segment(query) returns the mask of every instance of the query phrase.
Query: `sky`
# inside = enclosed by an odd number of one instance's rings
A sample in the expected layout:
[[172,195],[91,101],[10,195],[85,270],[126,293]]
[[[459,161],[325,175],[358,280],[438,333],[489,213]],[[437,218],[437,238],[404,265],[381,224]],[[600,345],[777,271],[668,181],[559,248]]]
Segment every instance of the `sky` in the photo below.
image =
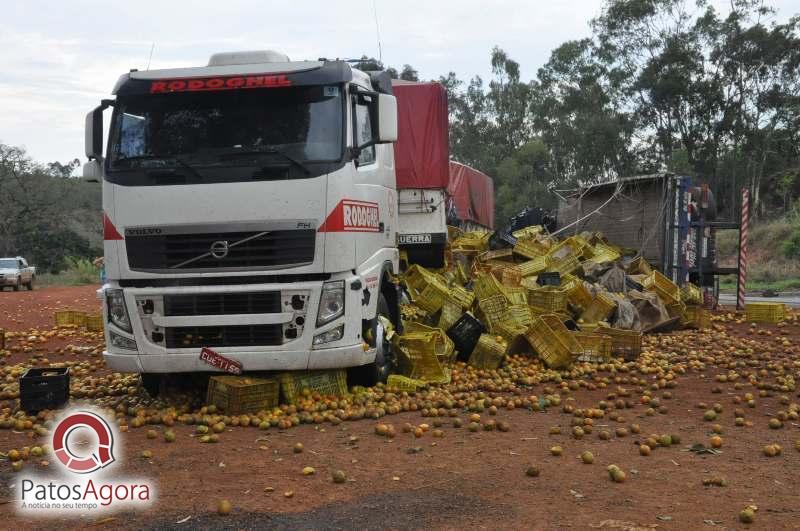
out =
[[[212,52],[269,49],[285,52],[292,60],[378,56],[378,32],[383,63],[400,69],[405,62],[414,66],[424,80],[454,71],[462,80],[477,75],[490,78],[489,54],[492,47],[499,46],[521,65],[522,79],[532,79],[554,49],[565,41],[590,36],[589,21],[599,14],[603,0],[392,0],[328,0],[262,1],[234,0],[138,0],[131,2],[83,0],[40,1],[10,1],[0,19],[0,142],[25,147],[32,158],[41,162],[67,161],[78,157],[84,163],[83,146],[85,114],[108,96],[118,77],[132,68],[151,69],[205,65]],[[800,0],[769,0],[778,10],[779,22],[800,11]],[[730,1],[714,0],[723,11]]]

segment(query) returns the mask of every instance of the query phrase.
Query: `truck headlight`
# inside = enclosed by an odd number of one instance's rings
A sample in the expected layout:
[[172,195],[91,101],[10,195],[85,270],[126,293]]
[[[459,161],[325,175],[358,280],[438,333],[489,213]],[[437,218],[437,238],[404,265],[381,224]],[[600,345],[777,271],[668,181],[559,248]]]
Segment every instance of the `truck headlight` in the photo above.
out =
[[326,324],[330,322],[344,314],[345,305],[344,296],[344,281],[324,282],[321,294],[320,303],[318,311],[317,324],[318,327]]
[[111,345],[116,348],[130,350],[137,350],[137,345],[135,340],[124,337],[115,333],[112,330],[110,333]]
[[314,336],[313,341],[313,345],[314,347],[335,341],[341,340],[343,336],[344,326],[343,324],[330,330]]
[[110,289],[106,291],[106,298],[108,309],[108,315],[109,321],[127,332],[132,332],[132,328],[130,318],[126,306],[123,294],[123,290],[119,289]]

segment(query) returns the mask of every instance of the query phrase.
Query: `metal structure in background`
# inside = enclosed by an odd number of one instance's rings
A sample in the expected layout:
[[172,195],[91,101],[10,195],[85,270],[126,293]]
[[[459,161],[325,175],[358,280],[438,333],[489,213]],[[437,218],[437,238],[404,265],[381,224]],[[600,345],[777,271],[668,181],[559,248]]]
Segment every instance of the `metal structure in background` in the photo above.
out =
[[588,185],[575,190],[563,190],[559,195],[558,233],[565,230],[575,233],[583,231],[601,231],[614,243],[635,250],[681,287],[690,281],[703,288],[710,306],[716,305],[720,275],[739,275],[739,262],[733,267],[719,267],[716,246],[716,233],[722,230],[741,230],[739,220],[717,221],[715,197],[707,185],[694,186],[690,177],[662,173],[647,175],[624,177],[614,181]]
[[737,283],[737,309],[742,310],[745,306],[746,283],[747,273],[747,251],[748,237],[749,215],[749,189],[745,187],[742,191],[741,227],[739,241],[739,250],[738,263],[739,269]]

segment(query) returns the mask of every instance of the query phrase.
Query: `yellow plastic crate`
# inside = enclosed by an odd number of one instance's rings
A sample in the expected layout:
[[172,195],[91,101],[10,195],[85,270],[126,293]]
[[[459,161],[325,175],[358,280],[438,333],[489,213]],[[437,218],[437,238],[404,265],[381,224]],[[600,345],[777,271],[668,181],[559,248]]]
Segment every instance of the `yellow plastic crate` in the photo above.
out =
[[62,310],[54,312],[56,326],[84,326],[86,322],[86,313],[84,312],[73,310]]
[[585,322],[590,323],[594,323],[608,319],[616,307],[616,303],[611,296],[604,293],[598,293],[592,300],[581,316],[581,319]]
[[591,247],[591,257],[589,258],[592,262],[599,263],[607,263],[617,261],[621,256],[619,250],[607,244],[600,242]]
[[492,331],[503,338],[509,344],[519,337],[524,335],[529,327],[527,326],[519,325],[512,322],[502,322],[494,327]]
[[518,287],[523,277],[522,273],[518,267],[507,267],[502,270],[501,282],[504,286],[509,287]]
[[291,405],[295,404],[305,396],[310,396],[316,393],[322,396],[341,396],[347,394],[347,379],[345,370],[330,370],[326,371],[293,371],[282,373],[280,377],[280,388],[287,403]]
[[449,383],[451,376],[450,368],[444,360],[451,360],[455,352],[452,341],[443,332],[438,333],[422,332],[407,332],[400,336],[394,336],[398,339],[396,344],[400,371],[410,378],[432,383]]
[[704,329],[709,328],[711,323],[709,311],[700,306],[686,306],[683,315],[682,322],[685,326],[693,328]]
[[386,386],[387,389],[391,391],[404,392],[415,392],[426,387],[428,385],[425,381],[413,379],[402,375],[393,374],[388,376]]
[[222,411],[230,415],[237,415],[243,413],[250,413],[275,408],[279,403],[280,383],[274,379],[257,378],[241,376],[220,375],[210,377],[207,393],[207,404],[216,406]]
[[579,343],[566,327],[559,316],[550,314],[536,317],[525,335],[529,343],[547,366],[554,369],[567,368],[582,351]]
[[532,225],[516,231],[512,232],[512,235],[519,240],[522,239],[527,239],[534,238],[543,232],[543,227],[540,225]]
[[642,333],[639,331],[617,329],[606,326],[598,326],[593,333],[609,336],[611,339],[613,353],[620,355],[627,361],[632,361],[636,359],[641,352],[642,342]]
[[612,342],[610,337],[595,333],[579,331],[573,333],[581,348],[581,353],[578,357],[579,361],[600,363],[606,361],[611,357],[612,349]]
[[487,299],[497,295],[503,295],[503,286],[492,274],[480,272],[476,275],[473,284],[473,293],[478,300]]
[[642,284],[647,290],[656,292],[667,306],[671,304],[680,302],[680,288],[673,282],[658,271],[653,270],[643,281]]
[[547,245],[537,240],[527,240],[523,241],[518,241],[513,248],[513,253],[525,258],[534,259],[545,256],[550,248]]
[[528,298],[527,294],[528,290],[526,288],[518,287],[504,287],[503,292],[508,301],[512,304],[519,304],[523,305],[527,304]]
[[567,291],[559,287],[546,286],[536,289],[528,290],[528,296],[527,303],[538,313],[554,313],[566,311],[567,297]]
[[438,327],[443,330],[447,330],[460,318],[463,313],[463,311],[460,304],[452,299],[447,298],[444,302],[438,323]]
[[574,272],[580,266],[579,257],[572,255],[568,255],[560,259],[548,257],[548,264],[547,271],[552,272],[558,272],[563,275]]
[[86,316],[85,325],[88,331],[103,331],[104,325],[102,314],[90,314]]
[[540,256],[521,263],[516,266],[522,277],[528,277],[537,275],[546,270],[547,266],[547,262],[545,256]]
[[508,300],[502,295],[494,295],[486,299],[480,299],[478,302],[478,306],[486,320],[487,324],[490,328],[502,322],[505,312],[509,305]]
[[479,339],[469,359],[468,364],[479,369],[490,370],[497,369],[503,362],[505,355],[506,345],[487,334],[482,334]]
[[777,323],[783,321],[786,317],[786,305],[782,303],[756,302],[758,303],[746,303],[745,308],[747,320],[754,322]]
[[448,293],[446,287],[442,285],[433,283],[428,285],[421,291],[417,292],[409,290],[413,302],[422,309],[430,313],[434,313],[440,310]]
[[513,255],[513,250],[510,248],[502,248],[504,249],[499,249],[487,251],[483,253],[478,256],[478,260],[483,262],[487,262],[493,260],[511,259]]
[[529,326],[533,319],[534,315],[529,305],[509,305],[502,318],[502,322],[509,323],[517,327],[525,327]]
[[654,271],[650,265],[644,258],[640,256],[631,261],[628,265],[626,269],[627,273],[631,275],[638,274],[649,275]]
[[699,287],[691,283],[687,283],[686,285],[682,287],[680,291],[681,297],[681,301],[687,304],[698,305],[703,304],[703,293]]

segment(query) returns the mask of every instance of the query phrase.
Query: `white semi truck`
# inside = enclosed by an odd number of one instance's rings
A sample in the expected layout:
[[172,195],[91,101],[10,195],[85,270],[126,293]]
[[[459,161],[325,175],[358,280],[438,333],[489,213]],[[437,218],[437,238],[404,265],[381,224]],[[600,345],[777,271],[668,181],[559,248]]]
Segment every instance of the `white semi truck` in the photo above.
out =
[[[339,60],[295,61],[274,51],[214,54],[206,67],[128,72],[120,77],[114,89],[115,100],[105,100],[86,117],[86,179],[102,181],[105,267],[108,281],[98,293],[104,304],[107,364],[112,370],[141,373],[146,387],[153,390],[164,373],[189,373],[235,367],[233,372],[349,368],[367,384],[387,378],[393,362],[383,323],[399,324],[398,290],[392,276],[398,273],[400,214],[393,145],[398,135],[397,106],[389,76],[384,72],[362,72]],[[446,234],[444,208],[427,208],[437,219],[437,234]],[[404,232],[417,235],[415,244],[431,241],[413,223],[406,223]],[[105,154],[103,135],[103,111],[113,107]]]

